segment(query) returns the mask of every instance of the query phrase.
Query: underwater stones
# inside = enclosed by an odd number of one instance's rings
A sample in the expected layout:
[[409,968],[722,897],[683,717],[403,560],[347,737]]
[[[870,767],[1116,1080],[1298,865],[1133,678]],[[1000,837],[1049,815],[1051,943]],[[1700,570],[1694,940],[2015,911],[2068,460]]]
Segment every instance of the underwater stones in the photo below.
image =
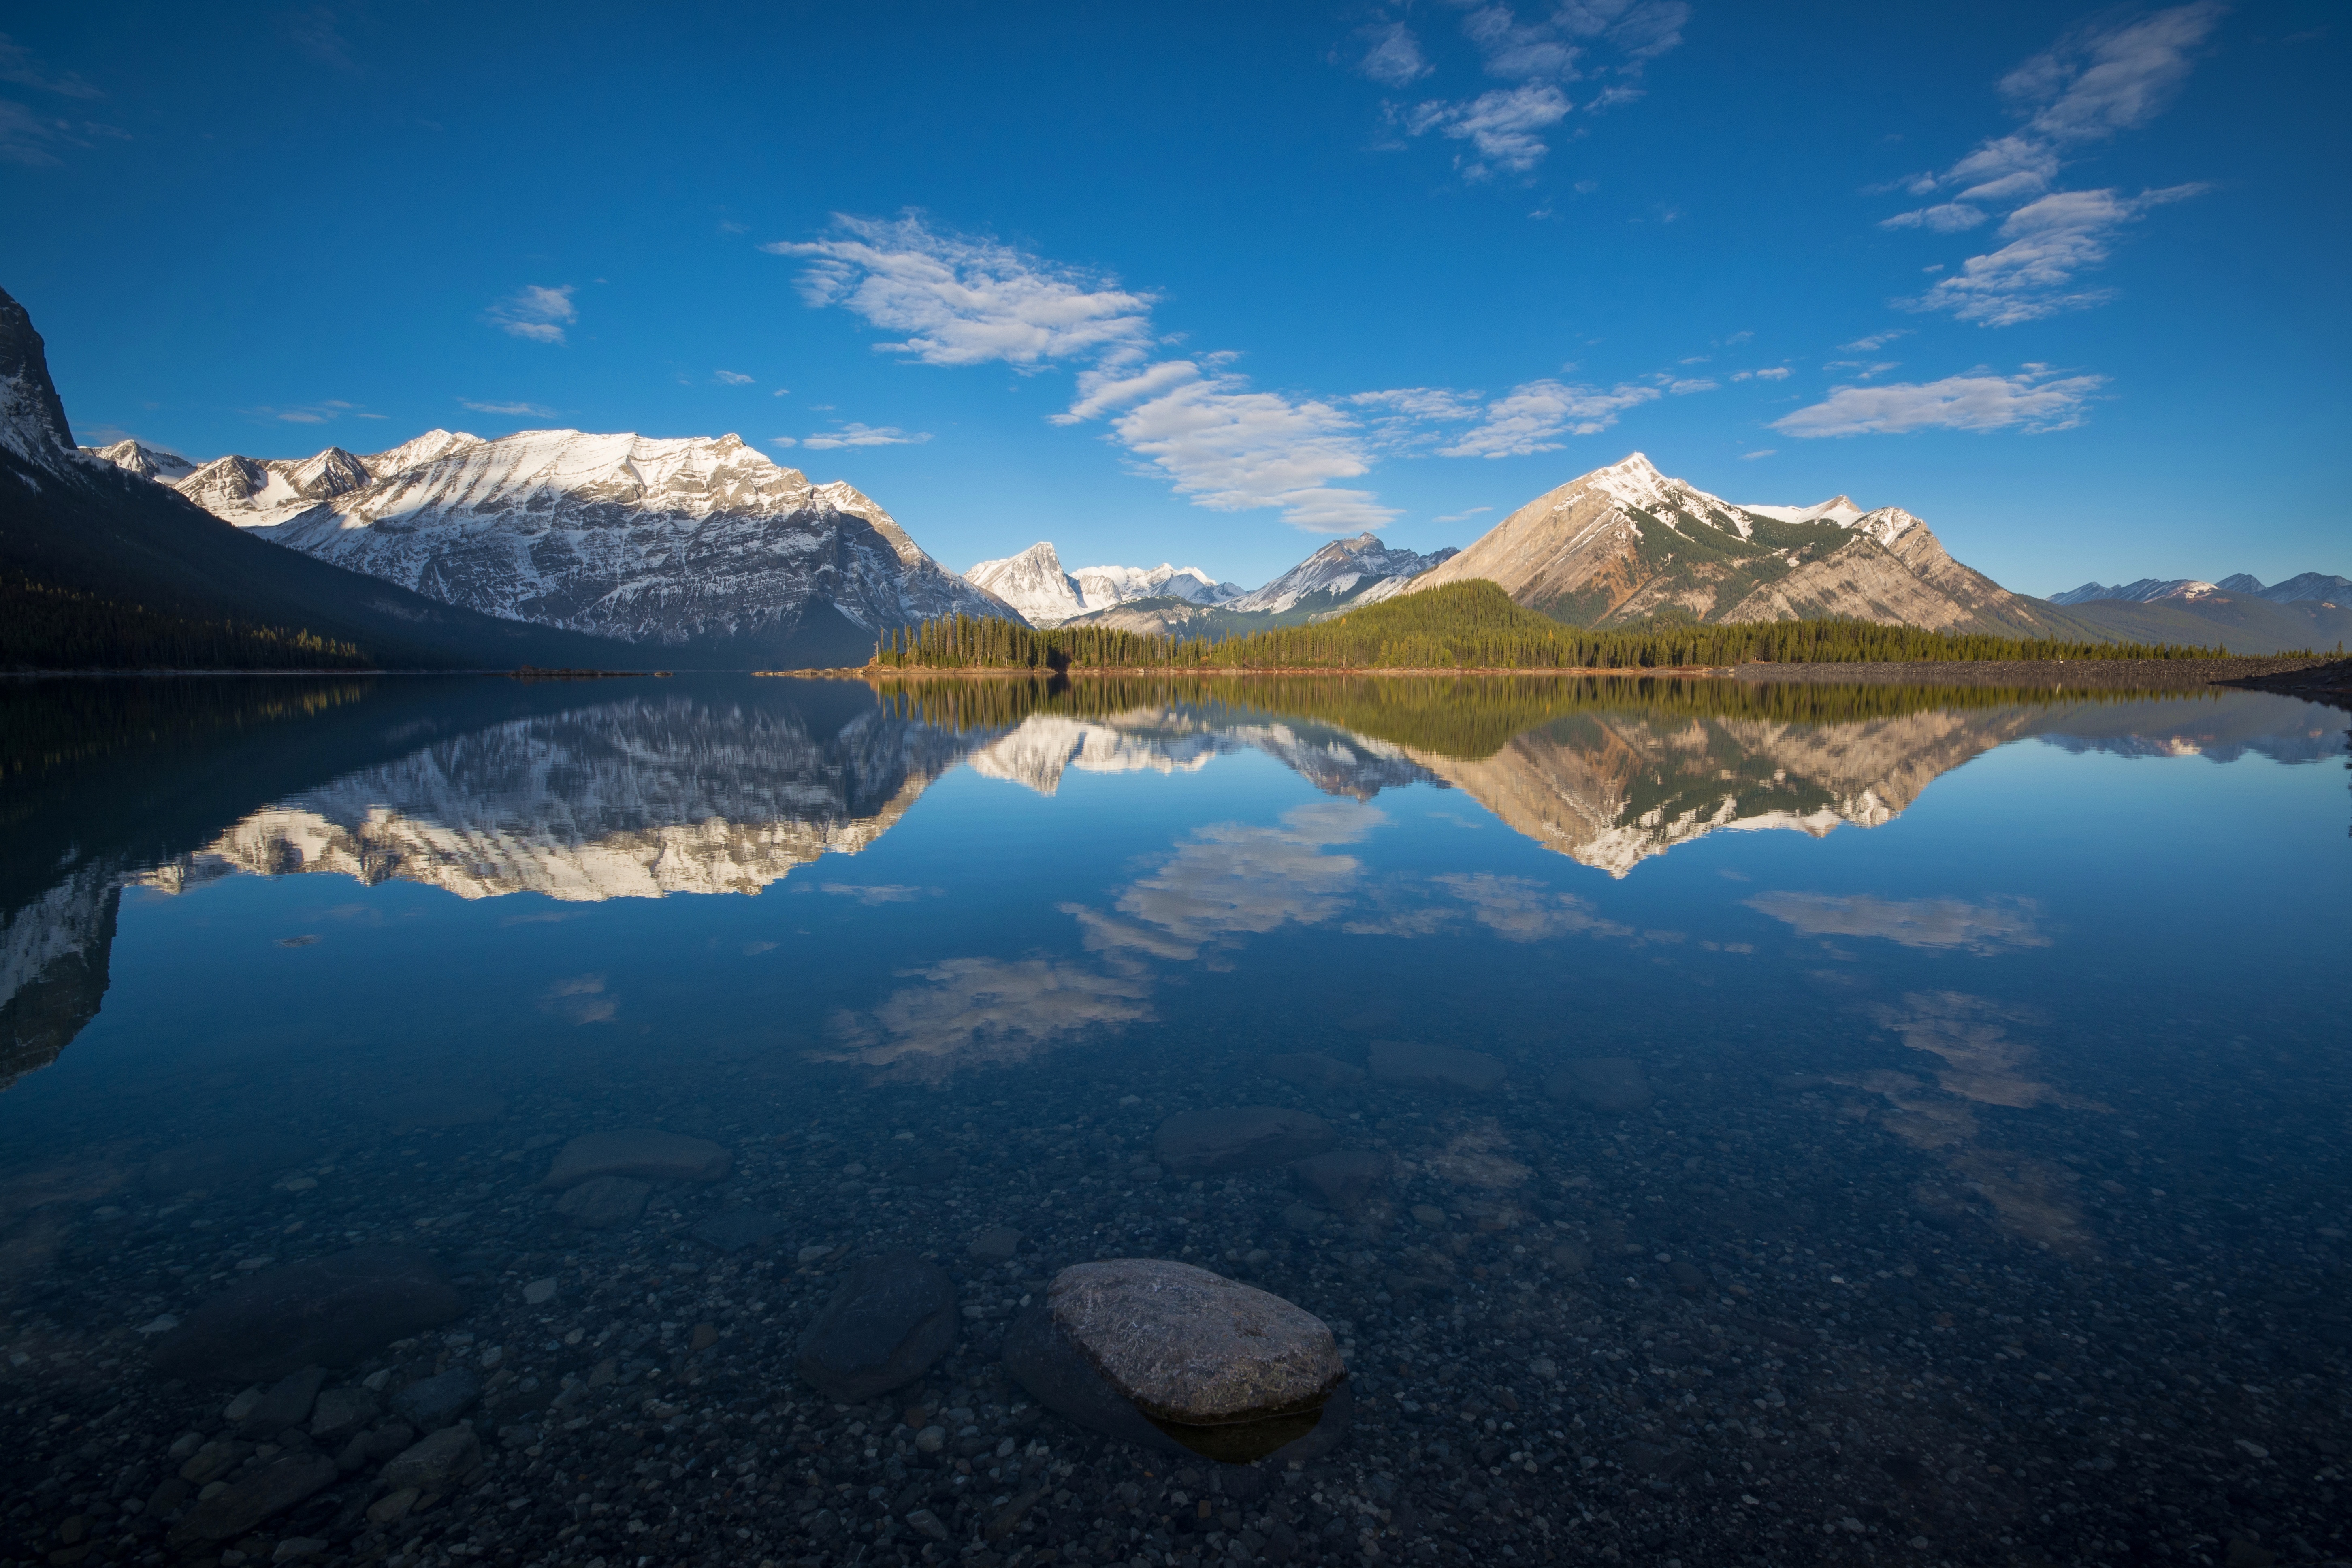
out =
[[1357,1150],[1326,1152],[1294,1163],[1291,1170],[1297,1187],[1329,1209],[1352,1215],[1389,1173],[1390,1157],[1380,1152]]
[[306,1422],[328,1374],[324,1368],[314,1365],[293,1372],[262,1394],[235,1419],[235,1429],[240,1437],[268,1436]]
[[414,1487],[422,1491],[442,1489],[446,1483],[468,1471],[480,1460],[480,1440],[471,1426],[459,1424],[430,1435],[388,1460],[380,1477],[383,1487],[394,1491]]
[[201,1501],[170,1536],[174,1546],[184,1546],[199,1542],[218,1542],[236,1537],[334,1483],[341,1475],[333,1460],[315,1451],[285,1454],[235,1481],[224,1490]]
[[562,1219],[583,1229],[615,1229],[634,1223],[641,1215],[653,1189],[648,1182],[620,1176],[598,1176],[588,1179],[562,1193],[551,1211]]
[[1652,1092],[1637,1062],[1629,1058],[1582,1058],[1567,1062],[1546,1082],[1547,1092],[1556,1099],[1575,1100],[1599,1111],[1619,1113],[1641,1110],[1651,1104]]
[[770,1240],[786,1228],[782,1220],[749,1208],[739,1207],[723,1210],[701,1220],[689,1233],[697,1240],[719,1251],[730,1253],[744,1250]]
[[429,1255],[402,1247],[368,1247],[262,1270],[202,1303],[179,1327],[158,1337],[153,1351],[155,1366],[167,1375],[204,1381],[254,1382],[278,1379],[306,1365],[341,1366],[394,1339],[456,1319],[466,1305]]
[[958,1322],[953,1282],[943,1269],[914,1254],[899,1253],[863,1260],[847,1270],[839,1289],[820,1311],[802,1339],[795,1360],[798,1374],[821,1393],[845,1404],[857,1404],[914,1380],[954,1346]]
[[151,1195],[163,1198],[193,1189],[211,1189],[254,1184],[272,1173],[315,1162],[320,1152],[319,1146],[306,1139],[274,1133],[204,1140],[178,1147],[150,1158],[143,1171],[143,1184]]
[[368,1105],[367,1114],[394,1127],[442,1128],[481,1124],[499,1120],[506,1113],[505,1098],[487,1090],[450,1086],[438,1086],[413,1089],[387,1096]]
[[1318,1116],[1282,1107],[1248,1106],[1196,1110],[1179,1113],[1162,1123],[1155,1133],[1154,1151],[1158,1162],[1171,1175],[1186,1179],[1222,1172],[1280,1164],[1322,1152],[1335,1141],[1332,1128]]
[[1331,1057],[1318,1053],[1273,1055],[1263,1059],[1260,1066],[1268,1076],[1298,1088],[1319,1090],[1332,1090],[1349,1088],[1363,1082],[1366,1075],[1363,1069]]
[[997,1226],[982,1233],[968,1244],[967,1252],[971,1258],[987,1261],[1009,1261],[1016,1256],[1024,1238],[1021,1230],[1009,1226]]
[[1166,1450],[1181,1449],[1226,1463],[1252,1463],[1314,1436],[1336,1442],[1351,1405],[1332,1406],[1345,1392],[1346,1370],[1328,1325],[1293,1302],[1190,1265],[1160,1259],[1119,1258],[1074,1265],[1056,1275],[1043,1298],[1008,1331],[1003,1359],[1007,1371],[1046,1407],[1111,1436]]
[[362,1386],[327,1389],[319,1395],[311,1415],[310,1435],[315,1440],[331,1441],[341,1438],[365,1426],[381,1412],[376,1394]]
[[597,1177],[628,1177],[652,1182],[668,1181],[713,1182],[725,1178],[731,1169],[732,1156],[725,1148],[709,1141],[650,1129],[625,1129],[583,1135],[572,1140],[559,1153],[541,1184],[546,1190],[564,1190]]
[[392,1399],[393,1411],[422,1430],[432,1431],[446,1426],[481,1396],[482,1384],[475,1373],[462,1365],[411,1384]]
[[1486,1054],[1410,1042],[1386,1041],[1374,1043],[1370,1051],[1370,1072],[1374,1082],[1400,1087],[1482,1095],[1494,1092],[1504,1082],[1507,1070],[1502,1060]]

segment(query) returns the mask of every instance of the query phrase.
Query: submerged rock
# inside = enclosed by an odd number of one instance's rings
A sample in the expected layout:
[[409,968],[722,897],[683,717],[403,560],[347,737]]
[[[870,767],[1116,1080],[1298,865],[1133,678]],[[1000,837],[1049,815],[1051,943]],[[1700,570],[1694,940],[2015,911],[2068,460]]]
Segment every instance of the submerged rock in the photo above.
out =
[[1158,1163],[1175,1177],[1190,1178],[1221,1172],[1280,1164],[1324,1152],[1335,1139],[1332,1128],[1318,1116],[1286,1108],[1253,1106],[1207,1109],[1181,1112],[1162,1123],[1155,1133],[1154,1151]]
[[651,1181],[713,1182],[723,1179],[731,1171],[732,1156],[724,1147],[706,1140],[647,1129],[625,1129],[583,1135],[571,1141],[559,1153],[541,1185],[549,1190],[564,1190],[598,1176],[630,1177]]
[[400,1336],[454,1320],[465,1310],[465,1301],[429,1256],[403,1247],[370,1247],[262,1270],[201,1304],[183,1324],[159,1337],[153,1351],[155,1365],[169,1376],[242,1383],[278,1379],[306,1365],[340,1366]]
[[385,1489],[395,1491],[409,1487],[434,1491],[464,1474],[481,1459],[480,1441],[471,1425],[457,1425],[433,1434],[391,1458],[380,1477]]
[[1304,1089],[1328,1090],[1349,1088],[1363,1082],[1366,1075],[1362,1068],[1321,1053],[1271,1055],[1260,1063],[1263,1071],[1278,1080]]
[[695,1239],[721,1252],[737,1252],[767,1242],[786,1228],[783,1220],[749,1208],[730,1208],[708,1216],[695,1226],[690,1233]]
[[859,1403],[914,1380],[954,1346],[958,1328],[954,1284],[943,1269],[918,1256],[901,1253],[864,1260],[847,1270],[841,1288],[814,1319],[800,1343],[795,1364],[800,1375],[820,1392],[845,1404]]
[[195,1542],[226,1541],[243,1534],[266,1520],[310,1497],[340,1479],[335,1461],[315,1451],[283,1455],[230,1484],[226,1489],[203,1500],[171,1534],[172,1544],[184,1547]]
[[422,1430],[432,1431],[446,1426],[481,1396],[482,1385],[477,1374],[462,1365],[408,1384],[391,1401],[394,1412]]
[[1407,1088],[1433,1089],[1482,1095],[1494,1092],[1504,1081],[1508,1070],[1501,1060],[1486,1054],[1408,1042],[1376,1042],[1370,1051],[1370,1070],[1373,1081]]
[[652,1191],[650,1183],[621,1176],[598,1176],[587,1180],[563,1193],[556,1201],[552,1213],[583,1229],[614,1229],[633,1224],[641,1215]]
[[151,1157],[143,1171],[143,1184],[151,1195],[163,1198],[193,1189],[212,1189],[255,1184],[272,1173],[316,1162],[321,1152],[318,1145],[305,1139],[275,1133],[262,1133],[247,1136],[203,1140]]
[[236,1419],[235,1427],[240,1437],[269,1436],[306,1422],[328,1374],[323,1367],[312,1365],[290,1373],[262,1394]]
[[1008,1332],[1003,1355],[1006,1370],[1043,1404],[1078,1423],[1129,1442],[1240,1464],[1268,1458],[1314,1436],[1318,1453],[1343,1436],[1352,1404],[1343,1403],[1347,1373],[1328,1325],[1290,1301],[1184,1263],[1126,1258],[1076,1265],[1060,1271],[1044,1296]]
[[1329,1209],[1351,1215],[1360,1209],[1365,1200],[1387,1177],[1391,1164],[1389,1156],[1380,1152],[1357,1150],[1328,1152],[1297,1162],[1291,1168],[1297,1187]]
[[1643,1109],[1652,1102],[1652,1092],[1638,1063],[1631,1058],[1612,1058],[1567,1061],[1547,1082],[1547,1092],[1557,1099],[1572,1100],[1601,1111],[1620,1113]]

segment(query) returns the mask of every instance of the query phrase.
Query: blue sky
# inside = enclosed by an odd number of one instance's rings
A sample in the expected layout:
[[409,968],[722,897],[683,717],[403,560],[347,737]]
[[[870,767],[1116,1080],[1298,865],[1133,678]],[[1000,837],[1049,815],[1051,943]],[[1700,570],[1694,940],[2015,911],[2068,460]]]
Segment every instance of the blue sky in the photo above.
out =
[[1632,450],[1731,500],[1900,504],[1927,519],[1958,557],[2026,593],[2129,577],[2352,572],[2346,480],[2347,26],[2318,0],[2122,9],[1574,0],[1566,5],[501,6],[18,7],[0,57],[0,282],[32,310],[81,439],[132,435],[200,457],[381,449],[432,426],[738,434],[818,479],[850,479],[955,568],[1050,537],[1068,565],[1171,560],[1255,584],[1335,534],[1370,526],[1395,545],[1464,544],[1520,502]]

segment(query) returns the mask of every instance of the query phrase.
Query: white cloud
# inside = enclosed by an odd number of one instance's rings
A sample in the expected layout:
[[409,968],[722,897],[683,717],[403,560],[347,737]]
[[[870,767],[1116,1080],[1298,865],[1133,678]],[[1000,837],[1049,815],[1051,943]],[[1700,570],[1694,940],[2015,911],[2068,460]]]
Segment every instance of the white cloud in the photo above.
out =
[[565,326],[576,321],[577,311],[572,299],[577,286],[546,287],[529,284],[512,295],[493,304],[485,315],[488,321],[511,335],[531,341],[559,345],[566,342]]
[[1998,89],[2026,123],[2021,131],[1988,139],[1939,175],[1923,175],[1906,184],[1914,195],[1960,186],[1952,199],[1882,219],[1881,226],[1958,233],[1987,221],[1987,207],[2011,206],[2000,234],[2010,242],[1999,250],[1971,258],[1909,307],[1949,311],[1959,319],[1994,327],[2016,324],[2103,302],[2112,291],[2073,288],[2076,273],[2106,261],[2113,232],[2150,207],[2194,195],[2207,187],[2188,184],[2126,198],[2114,190],[2053,192],[2067,151],[2147,123],[2169,103],[2193,68],[2195,55],[2225,10],[2218,0],[2200,0],[2131,20],[2092,24],[2004,76]]
[[1622,384],[1608,390],[1547,380],[1526,383],[1486,405],[1483,422],[1439,451],[1443,456],[1492,458],[1520,456],[1558,449],[1562,436],[1596,434],[1614,424],[1622,410],[1659,397],[1659,388]]
[[1671,380],[1665,384],[1665,389],[1670,395],[1685,395],[1718,389],[1719,383],[1711,378],[1686,378]]
[[1768,458],[1777,454],[1777,449],[1769,448],[1763,448],[1751,451],[1741,455],[1741,460],[1746,461]]
[[[853,422],[843,425],[835,431],[808,436],[801,438],[798,444],[809,449],[817,450],[925,443],[932,438],[930,433],[908,433],[896,426],[875,427]],[[791,445],[789,438],[778,438],[774,444]]]
[[1496,171],[1518,175],[1531,172],[1549,153],[1541,133],[1567,117],[1573,106],[1566,95],[1549,83],[1531,83],[1514,88],[1493,89],[1465,102],[1428,101],[1416,106],[1404,115],[1404,130],[1415,136],[1435,130],[1449,138],[1471,141],[1478,157],[1463,166],[1464,176],[1475,181],[1492,177]]
[[461,406],[476,412],[502,416],[543,417],[555,415],[557,411],[550,407],[528,402],[488,402],[459,398]]
[[823,894],[853,898],[869,907],[888,903],[916,901],[927,889],[918,886],[887,884],[867,885],[827,882],[820,885],[819,889]]
[[1591,901],[1570,894],[1554,892],[1532,879],[1497,876],[1488,873],[1447,873],[1431,879],[1471,907],[1473,917],[1506,940],[1528,942],[1570,934],[1623,939],[1634,936],[1633,928],[1600,917]]
[[1936,428],[1983,431],[2013,428],[2040,432],[2068,428],[2082,422],[2087,403],[2107,379],[2099,375],[2054,376],[2043,367],[2029,366],[2019,374],[2005,377],[1980,371],[1926,384],[1835,387],[1824,402],[1793,412],[1772,423],[1771,428],[1802,438],[1906,432]]
[[1412,418],[1442,421],[1473,418],[1478,412],[1477,395],[1443,388],[1416,387],[1367,392],[1351,395],[1346,401],[1360,406],[1387,408]]
[[1869,335],[1840,346],[1842,351],[1852,353],[1874,353],[1892,342],[1912,333],[1913,328],[1895,328]]
[[754,384],[754,378],[750,375],[722,369],[714,373],[716,380],[722,384],[730,385],[749,385]]
[[1433,521],[1442,523],[1447,523],[1463,521],[1493,510],[1492,506],[1480,506],[1468,509],[1460,512],[1435,517]]
[[1732,373],[1730,379],[1735,382],[1752,380],[1780,380],[1788,378],[1791,373],[1787,366],[1774,366],[1753,370],[1747,370]]
[[12,100],[0,100],[0,161],[31,166],[47,166],[58,163],[60,151],[90,149],[94,139],[130,140],[129,133],[116,127],[88,121],[76,121],[40,114]]
[[1433,70],[1426,61],[1417,39],[1404,23],[1395,21],[1385,26],[1367,28],[1361,31],[1369,45],[1357,68],[1370,79],[1391,87],[1402,87]]
[[1085,372],[1078,378],[1079,397],[1067,411],[1048,416],[1050,423],[1073,426],[1114,409],[1157,395],[1170,388],[1199,378],[1202,370],[1194,362],[1171,360],[1154,363],[1131,374],[1125,366]]
[[1139,353],[1150,342],[1150,310],[1153,299],[995,242],[934,231],[918,213],[892,222],[835,215],[836,237],[820,241],[772,243],[761,249],[807,260],[798,286],[811,307],[839,305],[879,327],[908,335],[876,347],[933,364],[960,365],[1001,362],[1026,370],[1057,359],[1097,357],[1118,350]]
[[2108,258],[2113,232],[2153,208],[2196,195],[2209,187],[2191,184],[2125,197],[2113,189],[2054,193],[2013,211],[1999,232],[2011,242],[2000,250],[1969,258],[1958,273],[1942,279],[1911,305],[1916,309],[1947,310],[1964,320],[2002,326],[2040,319],[2105,300],[2107,290],[2070,290],[2076,274]]
[[1986,220],[1988,215],[1981,209],[1960,203],[1947,203],[1896,215],[1882,220],[1879,226],[1886,228],[1922,227],[1939,233],[1958,232],[1979,226]]
[[1884,938],[1903,946],[1960,949],[1988,954],[2005,948],[2050,946],[2052,940],[2038,930],[2038,904],[2028,899],[1992,900],[1981,904],[1955,900],[1886,900],[1874,897],[1778,892],[1746,900],[1748,906],[1787,923],[1801,934]]

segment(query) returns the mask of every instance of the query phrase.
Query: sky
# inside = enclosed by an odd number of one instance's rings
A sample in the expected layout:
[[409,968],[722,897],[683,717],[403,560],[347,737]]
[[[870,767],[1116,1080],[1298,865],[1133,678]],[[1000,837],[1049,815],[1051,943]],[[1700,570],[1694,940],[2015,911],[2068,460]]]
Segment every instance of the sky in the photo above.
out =
[[197,458],[380,450],[436,426],[487,436],[555,426],[666,437],[734,434],[816,480],[847,479],[954,569],[1051,539],[1066,565],[1175,563],[1255,586],[1328,540],[1365,530],[1413,550],[1467,543],[1521,503],[1632,451],[1730,501],[1899,505],[1927,519],[1956,556],[2021,593],[2145,577],[2352,574],[2347,427],[2347,22],[2324,0],[2145,7],[1736,5],[1715,0],[1359,5],[390,5],[15,7],[0,47],[0,283],[31,310],[79,440],[137,437]]

